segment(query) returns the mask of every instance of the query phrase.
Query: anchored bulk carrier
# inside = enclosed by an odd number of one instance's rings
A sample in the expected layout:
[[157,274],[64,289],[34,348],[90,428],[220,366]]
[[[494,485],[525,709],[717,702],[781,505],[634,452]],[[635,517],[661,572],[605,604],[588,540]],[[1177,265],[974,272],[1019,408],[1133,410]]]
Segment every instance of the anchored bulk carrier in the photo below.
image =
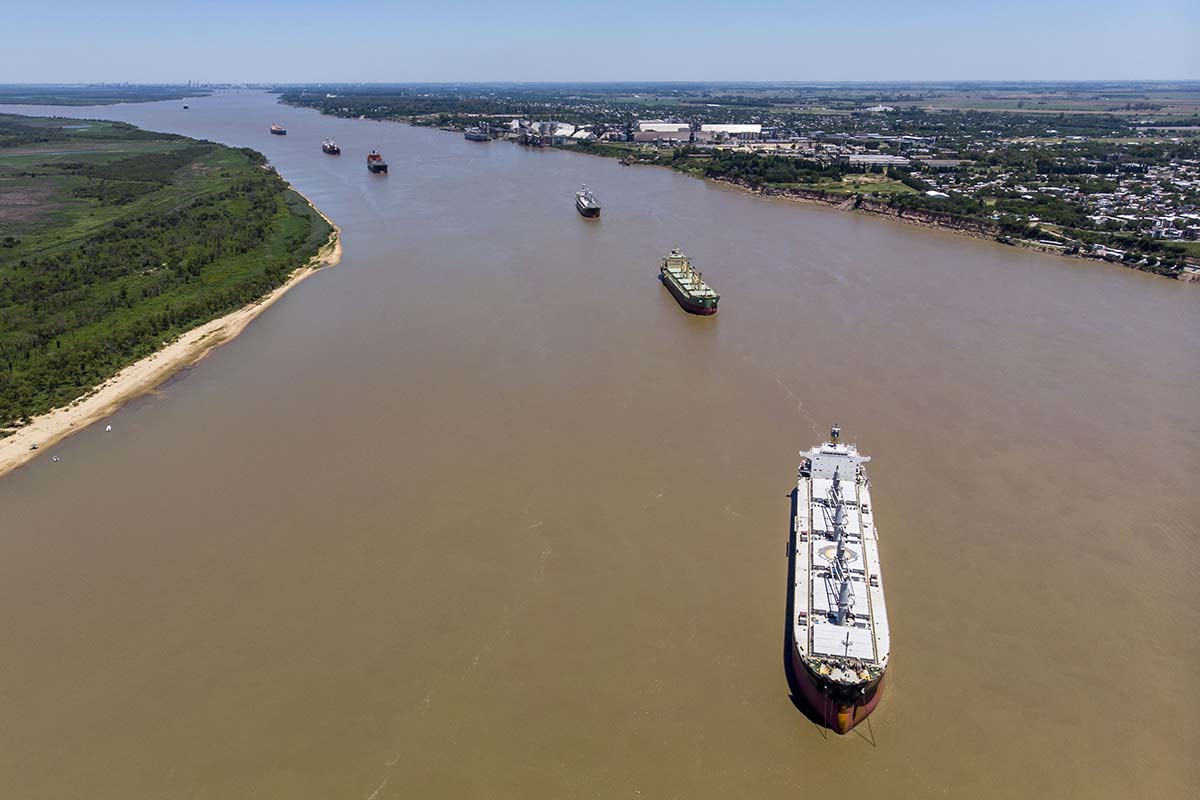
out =
[[840,442],[840,428],[833,427],[830,441],[804,452],[798,474],[794,531],[793,604],[791,660],[795,679],[807,702],[826,725],[843,735],[865,720],[879,702],[890,652],[890,639],[869,484],[863,465],[870,458],[860,455],[855,445]]
[[587,186],[583,185],[580,190],[576,193],[576,205],[577,209],[582,216],[592,218],[600,216],[601,210],[601,206]]
[[372,173],[385,174],[388,172],[388,165],[379,152],[372,150],[367,157],[367,164],[368,168]]
[[322,143],[322,149],[324,153],[334,155],[340,155],[341,151],[340,146],[336,144],[333,140],[327,138]]
[[704,282],[700,273],[693,268],[689,258],[677,247],[663,260],[660,270],[660,279],[683,308],[691,313],[702,315],[711,315],[716,313],[720,295]]
[[274,123],[270,127],[270,133],[277,135],[286,135],[287,130],[278,124]]

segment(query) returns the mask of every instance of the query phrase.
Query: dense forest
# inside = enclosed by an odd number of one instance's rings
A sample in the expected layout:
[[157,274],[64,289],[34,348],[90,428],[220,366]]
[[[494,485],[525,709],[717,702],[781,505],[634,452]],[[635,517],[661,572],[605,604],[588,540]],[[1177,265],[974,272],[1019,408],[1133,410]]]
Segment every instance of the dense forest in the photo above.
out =
[[[29,417],[74,400],[137,359],[146,356],[183,331],[254,301],[282,283],[329,239],[330,226],[255,153],[214,144],[98,123],[76,156],[68,147],[73,137],[63,126],[48,134],[40,123],[23,132],[15,118],[2,118],[0,129],[16,141],[53,141],[53,154],[5,153],[14,147],[0,144],[0,206],[6,195],[54,190],[43,198],[44,213],[12,219],[0,215],[0,428],[13,427]],[[109,147],[97,154],[95,142],[102,141]]]

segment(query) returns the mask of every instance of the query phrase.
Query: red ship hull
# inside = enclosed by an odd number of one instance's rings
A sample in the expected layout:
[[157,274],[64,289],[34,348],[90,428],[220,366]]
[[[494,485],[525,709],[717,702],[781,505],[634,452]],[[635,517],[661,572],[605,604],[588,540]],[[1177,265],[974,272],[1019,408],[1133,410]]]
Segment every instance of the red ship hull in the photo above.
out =
[[802,662],[793,644],[791,662],[795,682],[806,702],[827,727],[842,735],[849,733],[853,728],[864,721],[876,708],[883,694],[883,675],[860,689],[839,692],[812,673]]

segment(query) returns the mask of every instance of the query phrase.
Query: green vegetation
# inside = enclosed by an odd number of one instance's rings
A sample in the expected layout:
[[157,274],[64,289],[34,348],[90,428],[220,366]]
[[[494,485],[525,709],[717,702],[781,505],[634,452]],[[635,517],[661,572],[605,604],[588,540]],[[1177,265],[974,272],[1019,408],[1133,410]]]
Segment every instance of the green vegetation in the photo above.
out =
[[0,429],[69,402],[186,330],[252,302],[282,283],[329,239],[330,226],[266,164],[261,154],[173,135],[146,132],[122,123],[0,116]]
[[0,104],[61,105],[80,106],[170,100],[207,95],[209,90],[167,85],[140,85],[134,86],[100,85],[0,85]]

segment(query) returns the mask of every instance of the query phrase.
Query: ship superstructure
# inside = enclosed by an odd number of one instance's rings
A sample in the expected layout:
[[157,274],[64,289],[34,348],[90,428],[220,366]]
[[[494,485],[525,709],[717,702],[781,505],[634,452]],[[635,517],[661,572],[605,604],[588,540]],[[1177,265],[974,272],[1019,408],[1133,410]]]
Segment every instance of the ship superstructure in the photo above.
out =
[[576,207],[580,214],[590,218],[599,217],[601,212],[601,205],[585,184],[576,194]]
[[804,457],[798,471],[794,533],[793,572],[792,663],[795,680],[808,703],[827,726],[844,735],[866,718],[878,704],[890,653],[890,640],[870,486],[864,467],[869,458],[860,454],[855,445],[840,442],[840,428],[832,428],[831,440],[800,454]]
[[372,173],[381,174],[386,174],[388,171],[388,166],[381,153],[371,150],[367,157],[367,164],[368,168]]
[[694,268],[690,260],[680,249],[675,248],[663,260],[660,269],[660,279],[683,308],[691,313],[702,315],[711,315],[716,313],[720,295],[703,280],[701,273]]

